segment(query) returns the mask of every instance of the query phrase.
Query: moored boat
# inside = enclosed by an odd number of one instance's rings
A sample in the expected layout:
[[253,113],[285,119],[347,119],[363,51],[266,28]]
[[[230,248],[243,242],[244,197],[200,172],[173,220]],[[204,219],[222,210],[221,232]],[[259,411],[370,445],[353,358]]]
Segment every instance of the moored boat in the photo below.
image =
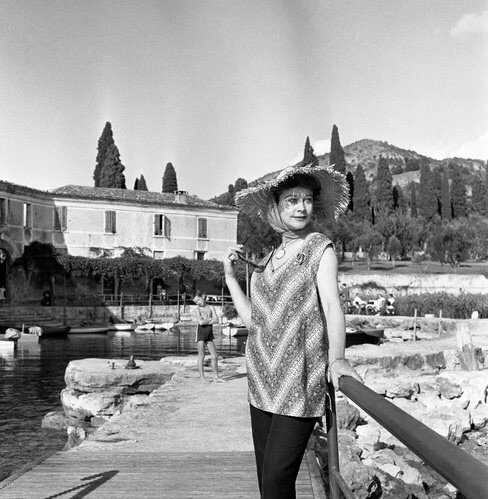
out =
[[29,327],[30,334],[35,334],[41,338],[49,337],[53,337],[66,336],[71,328],[65,325],[44,324],[42,325],[38,325]]
[[69,330],[69,334],[86,334],[103,333],[107,333],[108,331],[108,326],[102,325],[81,325],[77,326],[71,326]]

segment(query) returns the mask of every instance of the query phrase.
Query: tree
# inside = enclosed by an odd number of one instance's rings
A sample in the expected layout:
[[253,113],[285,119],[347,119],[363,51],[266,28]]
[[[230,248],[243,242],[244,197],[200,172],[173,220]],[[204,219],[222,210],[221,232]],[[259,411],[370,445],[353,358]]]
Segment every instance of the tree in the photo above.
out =
[[353,217],[356,220],[364,220],[371,221],[371,197],[368,185],[363,168],[360,164],[358,164],[355,175],[353,197],[353,208],[354,206]]
[[423,217],[426,221],[431,221],[438,212],[437,199],[434,189],[432,179],[432,174],[430,168],[426,163],[421,166],[420,175],[419,194],[418,201],[419,215]]
[[334,123],[332,130],[331,141],[331,146],[329,160],[329,164],[334,166],[335,170],[341,173],[346,174],[346,164],[344,151],[342,147],[340,142],[338,128]]
[[148,191],[148,190],[144,175],[141,174],[138,185],[138,190],[143,191]]
[[378,162],[377,173],[376,208],[382,210],[386,210],[387,213],[391,213],[393,210],[392,176],[390,171],[388,162],[385,157],[381,156]]
[[349,171],[346,175],[346,181],[348,185],[349,189],[349,202],[347,210],[349,211],[353,211],[354,207],[353,196],[354,198],[354,179],[353,174]]
[[173,193],[178,190],[178,188],[176,172],[171,162],[168,162],[165,169],[162,182],[162,193]]
[[307,136],[304,149],[304,155],[301,166],[311,165],[316,167],[319,163],[318,159],[314,153],[314,150],[310,143],[309,137]]
[[94,183],[95,187],[100,186],[100,182],[101,174],[105,160],[107,152],[108,147],[114,144],[113,134],[111,124],[110,122],[106,122],[105,126],[100,137],[98,141],[97,151],[96,164],[93,175]]
[[136,178],[134,183],[134,187],[133,190],[138,190],[139,182],[139,180],[140,179]]
[[440,168],[434,168],[432,172],[432,187],[436,197],[437,203],[437,213],[441,216],[441,208],[442,186],[442,181],[441,172]]
[[452,218],[452,210],[450,193],[449,188],[449,183],[447,173],[445,169],[442,174],[441,199],[441,216],[442,220],[446,221],[450,221]]
[[467,209],[466,188],[461,175],[459,168],[458,167],[453,169],[451,189],[451,194],[452,212],[453,218],[459,218],[467,216]]
[[412,218],[416,218],[418,216],[418,212],[416,190],[417,190],[415,182],[411,182],[410,185],[410,214]]
[[400,240],[394,235],[393,235],[389,237],[386,249],[389,255],[392,262],[392,266],[395,267],[395,260],[397,259],[401,252],[402,247],[401,246]]
[[432,256],[438,259],[442,262],[448,262],[452,267],[457,268],[461,262],[465,261],[469,257],[469,253],[474,237],[474,232],[468,223],[466,219],[456,219],[447,224],[439,226],[438,230],[430,240],[429,247]]
[[118,147],[111,143],[107,149],[105,159],[100,177],[100,187],[119,188],[124,189],[126,188],[125,179],[123,172],[125,170],[125,166],[121,162]]
[[486,193],[486,186],[484,181],[477,179],[475,179],[472,184],[472,188],[471,205],[472,212],[480,214],[485,214],[485,209],[484,209]]
[[405,210],[406,206],[406,204],[405,197],[400,185],[394,185],[392,191],[393,203],[393,207],[395,211],[398,210]]

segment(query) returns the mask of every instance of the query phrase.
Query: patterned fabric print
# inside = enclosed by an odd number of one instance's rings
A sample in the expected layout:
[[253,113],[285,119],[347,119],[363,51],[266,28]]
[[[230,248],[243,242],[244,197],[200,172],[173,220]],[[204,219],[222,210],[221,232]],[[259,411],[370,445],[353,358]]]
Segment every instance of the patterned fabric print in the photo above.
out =
[[326,325],[316,289],[316,275],[321,258],[325,249],[333,243],[322,234],[312,233],[307,236],[298,254],[305,254],[305,259],[300,263],[298,258],[291,258],[273,272],[269,263],[263,273],[254,272],[251,280],[252,300],[251,326],[246,347],[247,365],[249,388],[249,401],[253,406],[272,413],[299,417],[318,417],[325,414],[326,400],[326,373],[328,342]]

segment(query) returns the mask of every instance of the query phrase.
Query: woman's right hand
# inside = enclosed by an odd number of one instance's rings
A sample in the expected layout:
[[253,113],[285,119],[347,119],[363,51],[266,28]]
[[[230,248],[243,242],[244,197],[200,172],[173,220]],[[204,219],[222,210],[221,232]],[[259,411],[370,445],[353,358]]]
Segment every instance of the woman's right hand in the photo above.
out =
[[234,277],[234,266],[238,260],[238,253],[242,253],[242,249],[243,245],[232,246],[228,247],[224,254],[222,259],[224,267],[224,272],[226,277]]

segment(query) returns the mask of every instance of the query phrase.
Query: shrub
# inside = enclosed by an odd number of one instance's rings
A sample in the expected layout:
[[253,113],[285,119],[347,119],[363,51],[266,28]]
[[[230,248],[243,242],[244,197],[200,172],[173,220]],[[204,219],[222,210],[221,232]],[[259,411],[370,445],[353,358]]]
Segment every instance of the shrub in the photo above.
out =
[[416,294],[395,297],[395,306],[397,315],[413,316],[416,308],[418,317],[429,313],[433,313],[437,316],[441,309],[443,318],[462,319],[466,319],[470,318],[473,311],[477,310],[481,317],[488,317],[488,301],[484,295],[465,293],[458,295],[453,295],[445,293],[426,293],[422,294]]

